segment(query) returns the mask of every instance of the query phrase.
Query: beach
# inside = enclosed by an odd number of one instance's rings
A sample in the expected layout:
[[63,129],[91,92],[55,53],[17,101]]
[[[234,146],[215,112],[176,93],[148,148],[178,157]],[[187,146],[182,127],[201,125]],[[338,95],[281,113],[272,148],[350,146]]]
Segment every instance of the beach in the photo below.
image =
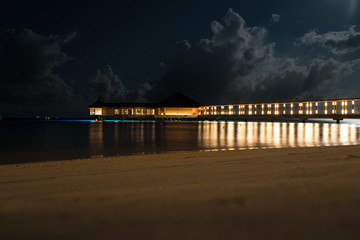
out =
[[5,239],[358,239],[360,233],[360,145],[342,146],[266,149],[203,152],[199,151],[110,157],[3,165],[0,165],[0,238]]

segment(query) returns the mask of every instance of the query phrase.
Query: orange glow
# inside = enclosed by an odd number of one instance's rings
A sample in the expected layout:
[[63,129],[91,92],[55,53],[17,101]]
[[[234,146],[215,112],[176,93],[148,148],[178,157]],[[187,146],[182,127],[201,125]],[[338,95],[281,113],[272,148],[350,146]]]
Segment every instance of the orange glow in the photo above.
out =
[[318,115],[315,117],[327,117],[320,115],[337,114],[342,115],[353,114],[360,114],[360,108],[358,111],[356,104],[360,103],[360,98],[348,99],[328,100],[297,102],[267,103],[228,105],[202,106],[193,108],[187,107],[158,107],[154,108],[148,107],[132,107],[128,108],[120,107],[89,107],[90,115],[103,116],[108,116],[131,115],[136,117],[139,116],[160,115],[167,116],[165,115],[174,116],[189,116],[193,117],[209,115],[236,115],[275,115],[304,115],[304,117],[312,115]]

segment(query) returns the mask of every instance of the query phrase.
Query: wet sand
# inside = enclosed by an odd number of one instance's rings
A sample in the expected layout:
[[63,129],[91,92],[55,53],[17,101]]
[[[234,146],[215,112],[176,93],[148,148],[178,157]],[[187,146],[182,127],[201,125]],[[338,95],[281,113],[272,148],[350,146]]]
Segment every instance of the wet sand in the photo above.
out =
[[159,154],[49,162],[0,166],[0,239],[257,239],[359,239],[360,232],[360,146],[342,146],[336,147],[295,148],[214,152],[182,152]]

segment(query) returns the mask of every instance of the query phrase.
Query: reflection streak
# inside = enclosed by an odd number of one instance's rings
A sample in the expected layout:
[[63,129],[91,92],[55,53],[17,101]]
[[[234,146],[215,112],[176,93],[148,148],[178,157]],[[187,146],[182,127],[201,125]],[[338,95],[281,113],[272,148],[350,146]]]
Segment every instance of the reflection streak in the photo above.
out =
[[199,131],[199,148],[204,149],[231,149],[256,148],[272,148],[295,147],[323,146],[359,144],[359,128],[354,125],[346,124],[312,123],[282,123],[276,122],[272,123],[268,122],[209,122],[201,124],[202,131]]
[[235,149],[264,148],[301,147],[359,144],[360,132],[360,125],[350,124],[310,123],[299,123],[291,122],[287,123],[273,122],[232,122],[204,121],[206,122],[159,124],[154,122],[148,123],[112,123],[116,125],[109,128],[109,123],[95,122],[91,123],[89,127],[89,149],[91,155],[100,155],[107,151],[112,151],[121,154],[122,151],[130,151],[138,152],[139,147],[143,151],[154,151],[155,148],[160,151],[164,151],[180,149],[185,150],[212,150]]

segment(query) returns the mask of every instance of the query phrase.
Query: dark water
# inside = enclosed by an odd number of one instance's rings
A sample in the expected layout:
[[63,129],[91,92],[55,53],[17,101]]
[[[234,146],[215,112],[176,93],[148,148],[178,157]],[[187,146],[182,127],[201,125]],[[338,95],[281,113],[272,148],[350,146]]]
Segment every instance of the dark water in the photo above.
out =
[[360,123],[355,121],[338,124],[327,122],[317,122],[305,123],[287,122],[283,123],[277,122],[205,122],[149,122],[133,121],[111,122],[75,121],[0,121],[0,163],[25,162],[85,158],[100,156],[108,156],[190,150],[225,150],[259,148],[272,148],[341,145],[360,144]]

